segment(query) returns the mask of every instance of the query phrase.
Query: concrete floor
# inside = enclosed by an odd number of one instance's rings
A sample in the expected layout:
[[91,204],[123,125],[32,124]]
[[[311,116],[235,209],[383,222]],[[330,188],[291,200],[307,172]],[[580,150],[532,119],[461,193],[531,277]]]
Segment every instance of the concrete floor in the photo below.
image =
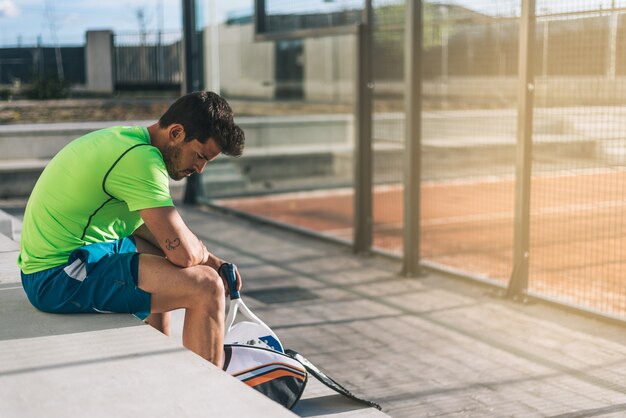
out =
[[[272,327],[286,347],[299,351],[357,394],[381,404],[384,411],[393,417],[456,416],[487,417],[543,417],[624,416],[626,412],[626,328],[541,304],[521,304],[504,299],[489,288],[436,273],[417,279],[400,278],[398,262],[373,256],[356,257],[343,247],[215,212],[181,208],[187,223],[214,253],[238,265],[244,279],[243,295],[249,307]],[[270,295],[281,295],[273,300]]]

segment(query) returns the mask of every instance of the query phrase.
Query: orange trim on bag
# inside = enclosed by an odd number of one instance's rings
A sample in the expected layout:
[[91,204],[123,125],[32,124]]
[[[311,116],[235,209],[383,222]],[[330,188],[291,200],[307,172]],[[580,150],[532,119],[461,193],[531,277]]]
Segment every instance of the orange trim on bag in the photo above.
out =
[[254,378],[243,382],[252,387],[265,383],[274,379],[287,376],[291,376],[303,381],[305,380],[304,376],[295,373],[287,370],[277,370]]
[[299,368],[295,367],[291,364],[279,362],[274,362],[270,363],[266,363],[259,366],[258,365],[248,369],[244,370],[232,375],[236,377],[249,372],[271,366],[281,366],[300,371],[301,373],[305,373],[305,370],[297,369]]

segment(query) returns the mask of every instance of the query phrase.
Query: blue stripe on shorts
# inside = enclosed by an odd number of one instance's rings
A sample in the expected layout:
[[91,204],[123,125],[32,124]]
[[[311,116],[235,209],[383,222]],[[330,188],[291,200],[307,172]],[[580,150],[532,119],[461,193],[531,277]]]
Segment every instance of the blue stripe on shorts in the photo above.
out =
[[22,274],[23,287],[31,303],[40,310],[53,313],[70,313],[101,312],[131,313],[143,320],[150,314],[151,294],[138,288],[138,254],[133,236],[116,241],[91,244],[79,248],[72,252],[66,264],[31,274]]

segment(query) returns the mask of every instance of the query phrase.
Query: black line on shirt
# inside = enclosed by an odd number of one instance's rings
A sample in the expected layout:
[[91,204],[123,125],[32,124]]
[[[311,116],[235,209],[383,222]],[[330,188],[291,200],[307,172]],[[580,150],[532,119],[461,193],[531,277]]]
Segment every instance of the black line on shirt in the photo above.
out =
[[91,214],[85,227],[82,234],[80,239],[83,240],[85,236],[87,229],[90,224],[92,219],[99,210],[103,207],[109,202],[115,198],[112,197],[108,199],[103,203]]
[[119,200],[109,193],[107,191],[105,187],[105,183],[108,176],[112,170],[121,159],[129,152],[135,148],[146,145],[151,145],[149,144],[138,144],[131,147],[122,153],[111,166],[108,170],[103,179],[102,184],[102,188],[105,194],[110,197],[96,209],[90,216],[81,236],[81,240],[83,240],[85,236],[87,229],[91,223],[92,219],[96,214],[100,210],[108,203],[113,200]]
[[147,146],[152,144],[138,144],[131,147],[121,154],[117,159],[111,166],[105,175],[102,182],[102,188],[105,194],[109,196],[114,199],[119,200],[114,197],[114,196],[107,192],[105,185],[107,177],[111,172],[112,170],[117,164],[127,153],[136,148],[142,146]]

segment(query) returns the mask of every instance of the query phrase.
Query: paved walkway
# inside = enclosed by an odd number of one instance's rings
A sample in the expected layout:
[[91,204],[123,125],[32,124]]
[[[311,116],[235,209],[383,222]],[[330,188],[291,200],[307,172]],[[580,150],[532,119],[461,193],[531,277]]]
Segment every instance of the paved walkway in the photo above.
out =
[[587,318],[542,304],[523,305],[502,299],[485,287],[433,273],[419,280],[398,277],[399,263],[376,257],[355,257],[345,248],[245,220],[208,211],[182,208],[186,220],[212,251],[238,264],[244,278],[243,296],[251,308],[274,328],[286,347],[299,351],[358,394],[381,404],[391,417],[461,416],[480,417],[557,417],[626,416],[626,328]]

